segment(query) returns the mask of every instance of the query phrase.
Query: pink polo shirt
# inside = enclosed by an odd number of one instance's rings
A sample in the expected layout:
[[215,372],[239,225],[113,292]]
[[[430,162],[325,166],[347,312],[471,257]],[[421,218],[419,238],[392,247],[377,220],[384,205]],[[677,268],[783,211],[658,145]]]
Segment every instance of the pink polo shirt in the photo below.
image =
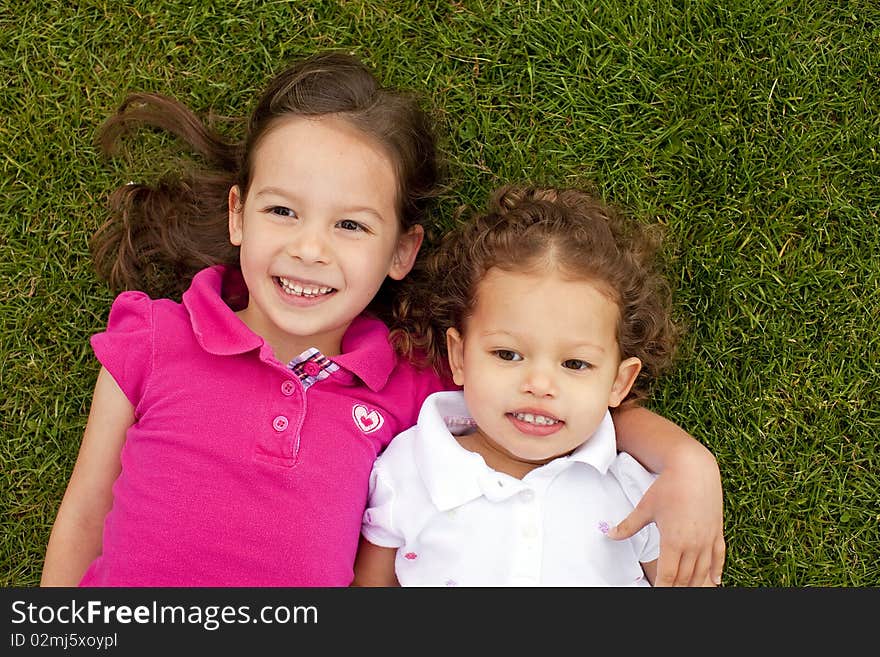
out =
[[124,292],[113,302],[106,331],[90,339],[96,355],[132,403],[136,412],[121,453],[122,470],[113,487],[113,505],[105,520],[102,553],[84,574],[80,586],[346,586],[350,582],[373,461],[393,436],[416,423],[420,405],[429,393],[448,387],[434,374],[398,359],[388,340],[388,330],[381,321],[363,315],[354,320],[342,339],[342,353],[329,360],[313,348],[287,365],[276,360],[269,346],[237,317],[222,298],[244,289],[239,272],[218,265],[199,272],[179,304],[166,299],[152,300],[141,292]]

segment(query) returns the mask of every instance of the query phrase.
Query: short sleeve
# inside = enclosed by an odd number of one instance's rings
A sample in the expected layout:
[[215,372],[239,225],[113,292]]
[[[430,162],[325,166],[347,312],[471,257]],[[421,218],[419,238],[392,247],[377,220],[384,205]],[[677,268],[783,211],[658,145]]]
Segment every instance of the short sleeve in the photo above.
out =
[[90,343],[99,362],[107,369],[133,406],[137,407],[144,393],[152,369],[153,333],[153,302],[146,293],[135,291],[127,291],[118,295],[111,306],[106,331],[91,336]]
[[[620,452],[610,467],[621,486],[627,498],[633,506],[637,505],[649,487],[653,484],[658,476],[648,471],[630,455],[625,452]],[[648,562],[659,558],[659,531],[654,523],[649,523],[633,537],[638,540],[639,552],[638,557],[640,562]]]
[[405,541],[401,534],[395,530],[393,525],[395,497],[394,489],[390,482],[383,474],[377,463],[372,470],[369,483],[369,495],[367,507],[363,515],[362,528],[362,534],[370,542],[377,546],[396,548],[401,547]]

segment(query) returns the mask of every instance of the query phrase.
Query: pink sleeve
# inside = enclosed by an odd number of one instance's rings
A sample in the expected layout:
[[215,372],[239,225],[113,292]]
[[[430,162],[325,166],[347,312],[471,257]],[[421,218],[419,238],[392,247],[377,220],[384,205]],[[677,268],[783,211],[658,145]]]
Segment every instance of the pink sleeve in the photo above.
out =
[[98,360],[108,371],[136,409],[144,393],[152,368],[153,344],[153,321],[152,312],[153,302],[144,292],[128,291],[118,295],[111,307],[106,331],[93,335],[89,341]]

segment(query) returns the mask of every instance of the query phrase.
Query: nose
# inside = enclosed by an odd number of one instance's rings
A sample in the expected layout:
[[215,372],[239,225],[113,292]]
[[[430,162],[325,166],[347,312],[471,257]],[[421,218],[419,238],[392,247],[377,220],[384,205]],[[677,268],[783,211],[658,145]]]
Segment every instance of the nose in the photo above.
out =
[[549,365],[533,362],[528,367],[524,368],[521,386],[521,391],[536,397],[545,398],[557,396],[557,386]]
[[318,263],[325,264],[329,261],[329,247],[327,236],[323,231],[320,222],[302,221],[290,237],[286,249],[288,254],[292,257],[301,261],[306,264]]

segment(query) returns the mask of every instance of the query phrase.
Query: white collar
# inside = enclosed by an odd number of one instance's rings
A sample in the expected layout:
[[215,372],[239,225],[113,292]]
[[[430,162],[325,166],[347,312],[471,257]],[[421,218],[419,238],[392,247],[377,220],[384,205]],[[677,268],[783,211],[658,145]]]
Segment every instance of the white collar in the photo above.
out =
[[[420,411],[414,447],[416,465],[434,504],[442,512],[484,495],[492,501],[504,499],[527,487],[526,483],[490,469],[481,456],[462,447],[452,432],[472,421],[461,391],[436,392],[427,397]],[[561,469],[577,462],[592,466],[603,475],[617,456],[615,432],[610,412],[606,411],[602,421],[594,434],[569,455],[554,460],[532,472],[546,468]]]

